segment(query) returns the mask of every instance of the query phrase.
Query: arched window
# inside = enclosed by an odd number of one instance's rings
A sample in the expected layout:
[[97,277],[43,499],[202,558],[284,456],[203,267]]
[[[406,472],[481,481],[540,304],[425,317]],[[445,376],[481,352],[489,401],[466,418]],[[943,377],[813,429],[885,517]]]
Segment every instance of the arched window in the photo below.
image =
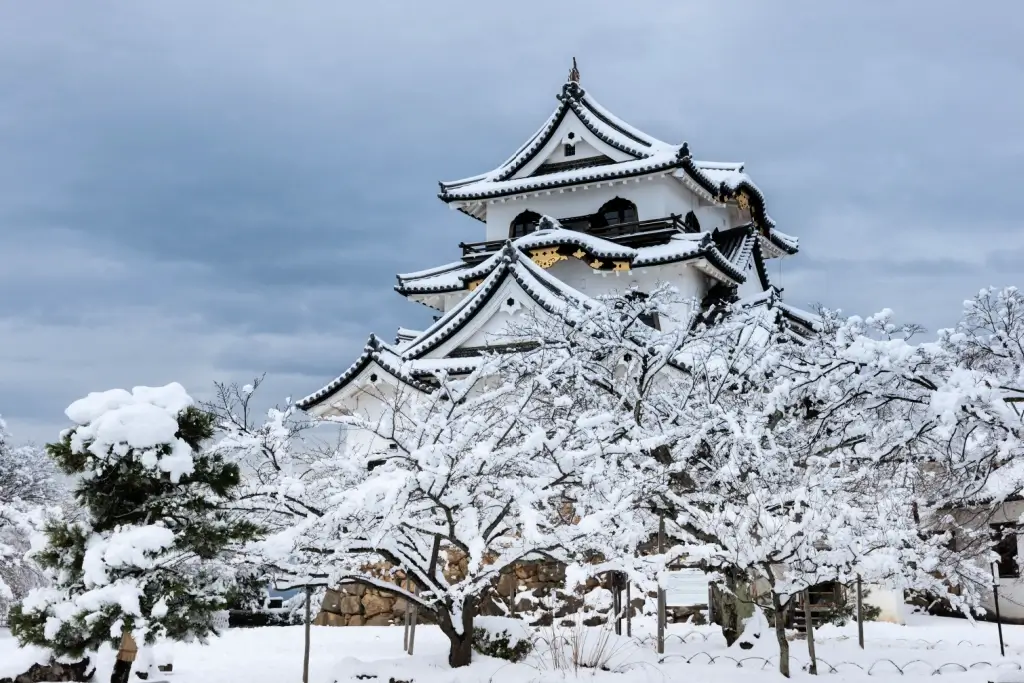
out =
[[599,225],[614,225],[624,223],[632,223],[638,221],[638,217],[636,205],[632,202],[620,197],[616,197],[603,205],[599,210],[595,222]]
[[535,212],[527,210],[521,213],[513,219],[510,228],[510,236],[514,239],[528,234],[536,230],[541,216]]

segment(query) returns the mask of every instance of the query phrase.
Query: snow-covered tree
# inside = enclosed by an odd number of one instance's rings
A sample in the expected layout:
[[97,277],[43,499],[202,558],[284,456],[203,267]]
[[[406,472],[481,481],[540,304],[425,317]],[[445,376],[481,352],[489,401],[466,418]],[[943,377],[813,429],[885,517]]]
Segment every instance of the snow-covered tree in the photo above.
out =
[[5,423],[0,419],[0,617],[4,617],[13,602],[22,598],[32,588],[42,584],[40,569],[25,555],[30,546],[30,539],[40,531],[47,517],[60,513],[60,505],[66,498],[65,488],[59,483],[55,467],[41,450],[32,446],[12,447]]
[[[253,539],[260,529],[226,509],[239,483],[238,467],[201,446],[213,435],[213,416],[195,407],[180,384],[156,388],[143,387],[95,393],[70,405],[66,413],[75,426],[63,432],[61,440],[48,446],[48,452],[63,472],[79,478],[73,494],[86,513],[78,523],[48,525],[46,545],[35,556],[52,578],[53,587],[34,590],[11,614],[11,629],[21,642],[50,647],[56,655],[79,658],[109,642],[116,647],[126,632],[139,644],[207,637],[213,630],[213,613],[220,609],[232,582],[225,552],[233,545]],[[126,681],[131,663],[119,663],[111,680]]]
[[[915,351],[906,337],[913,329],[896,330],[884,315],[866,320],[842,321],[826,312],[816,329],[797,337],[790,334],[768,308],[754,314],[736,308],[717,326],[728,333],[685,357],[686,374],[707,389],[699,401],[691,401],[678,419],[690,425],[691,447],[673,450],[673,466],[687,473],[687,486],[672,488],[668,495],[681,538],[691,537],[677,549],[728,576],[767,585],[781,652],[780,670],[788,676],[788,648],[784,628],[792,597],[823,581],[848,582],[856,576],[900,589],[914,588],[949,598],[958,608],[976,606],[987,578],[969,548],[950,548],[950,535],[971,536],[933,504],[945,484],[933,480],[920,453],[927,448],[916,422],[906,418],[906,407],[915,405],[904,392],[895,392],[891,369],[869,366],[879,350],[901,349],[904,356]],[[921,495],[927,483],[932,499]],[[920,514],[930,504],[932,515]]]

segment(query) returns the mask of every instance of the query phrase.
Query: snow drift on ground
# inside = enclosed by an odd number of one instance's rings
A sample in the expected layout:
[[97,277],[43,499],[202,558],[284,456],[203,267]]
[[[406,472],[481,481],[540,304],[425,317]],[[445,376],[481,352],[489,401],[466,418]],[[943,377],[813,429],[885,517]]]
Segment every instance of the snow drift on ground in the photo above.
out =
[[[416,655],[403,654],[401,627],[312,628],[311,683],[386,683],[391,678],[419,683],[524,683],[583,679],[624,683],[666,683],[782,681],[776,669],[777,647],[770,632],[752,650],[727,649],[717,627],[670,625],[664,657],[654,653],[653,621],[637,619],[634,638],[617,638],[601,628],[587,629],[585,647],[592,655],[604,638],[608,671],[555,669],[546,650],[552,643],[569,644],[573,631],[563,631],[553,638],[551,629],[537,629],[538,652],[519,665],[476,655],[473,665],[454,671],[446,665],[447,640],[435,627],[419,626],[416,636]],[[981,683],[1019,674],[1024,657],[1024,626],[1004,626],[1008,656],[1001,658],[995,624],[919,616],[908,626],[880,623],[866,623],[866,650],[858,649],[855,625],[820,628],[817,644],[821,677],[836,681],[890,681],[941,676],[943,681]],[[301,680],[303,637],[303,627],[232,629],[206,646],[174,644],[174,671],[165,678],[172,683],[282,683]],[[0,678],[22,672],[43,655],[37,650],[20,650],[5,631],[0,631]],[[800,668],[807,660],[806,645],[800,639],[792,642],[794,678],[809,678]],[[113,656],[109,651],[101,654],[96,681],[107,680]]]

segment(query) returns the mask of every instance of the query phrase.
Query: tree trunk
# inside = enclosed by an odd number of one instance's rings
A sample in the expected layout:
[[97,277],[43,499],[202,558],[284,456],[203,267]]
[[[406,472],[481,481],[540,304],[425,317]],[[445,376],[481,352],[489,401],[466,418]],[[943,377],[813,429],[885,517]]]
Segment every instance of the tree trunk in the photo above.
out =
[[715,607],[715,620],[721,627],[728,646],[732,646],[742,634],[741,614],[738,595],[739,585],[734,572],[730,571],[727,575],[726,582],[726,590],[716,588],[717,603]]
[[808,672],[813,675],[818,675],[814,635],[813,615],[809,590],[805,589],[803,593],[806,625],[806,636],[808,647],[808,651],[810,659]]
[[111,676],[110,683],[129,683],[132,666],[138,655],[139,648],[130,632],[126,630],[123,634],[115,663]]
[[779,670],[782,675],[788,678],[790,677],[789,642],[786,637],[786,632],[785,627],[788,610],[788,605],[783,605],[780,595],[773,590],[772,597],[774,612],[775,629],[780,651],[779,660]]
[[473,624],[478,605],[476,599],[468,596],[463,602],[462,608],[461,633],[457,632],[452,621],[450,612],[446,611],[438,612],[437,621],[439,627],[449,640],[449,652],[448,663],[453,668],[467,666],[471,663],[472,657]]
[[111,676],[110,683],[129,683],[130,679],[130,674],[133,662],[116,659],[114,667]]

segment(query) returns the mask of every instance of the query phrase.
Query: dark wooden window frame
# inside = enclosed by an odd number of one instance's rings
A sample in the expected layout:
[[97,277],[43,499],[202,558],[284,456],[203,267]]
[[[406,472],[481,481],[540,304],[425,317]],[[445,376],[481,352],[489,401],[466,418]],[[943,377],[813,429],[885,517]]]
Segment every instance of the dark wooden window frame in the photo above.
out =
[[509,232],[509,236],[513,239],[527,235],[535,231],[541,218],[540,214],[530,210],[525,210],[516,216],[510,224]]
[[1000,556],[997,565],[1000,578],[1019,578],[1021,574],[1018,559],[1018,525],[1015,521],[990,525],[995,543],[993,550]]

